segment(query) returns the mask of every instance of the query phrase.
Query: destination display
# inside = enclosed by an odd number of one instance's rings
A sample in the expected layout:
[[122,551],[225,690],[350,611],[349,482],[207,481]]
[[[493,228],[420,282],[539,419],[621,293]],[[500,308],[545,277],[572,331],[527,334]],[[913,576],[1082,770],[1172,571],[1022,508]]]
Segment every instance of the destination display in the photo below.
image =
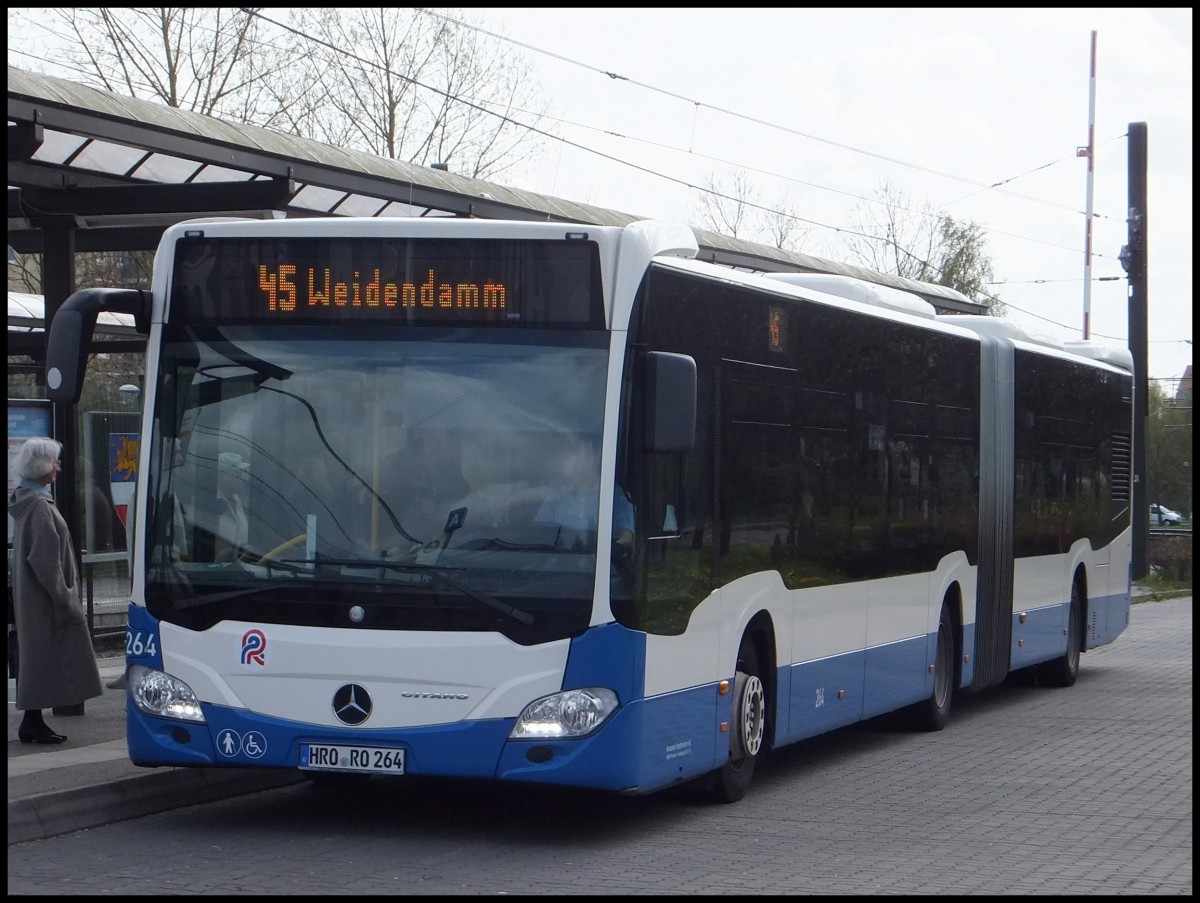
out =
[[261,239],[207,238],[197,235],[179,240],[168,318],[175,323],[295,323],[426,324],[602,327],[604,323],[597,248],[593,242],[552,240],[321,238]]

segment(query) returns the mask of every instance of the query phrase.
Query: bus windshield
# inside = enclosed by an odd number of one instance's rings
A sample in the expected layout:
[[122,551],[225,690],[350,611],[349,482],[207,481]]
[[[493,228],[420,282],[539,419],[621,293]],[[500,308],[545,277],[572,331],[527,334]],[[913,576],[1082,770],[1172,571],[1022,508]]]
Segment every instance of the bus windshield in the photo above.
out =
[[305,625],[413,629],[498,630],[533,641],[580,631],[588,624],[594,587],[599,505],[599,449],[608,358],[607,334],[591,330],[437,329],[335,329],[313,326],[167,327],[164,332],[152,445],[146,584],[146,603],[156,617],[197,630],[226,619]]

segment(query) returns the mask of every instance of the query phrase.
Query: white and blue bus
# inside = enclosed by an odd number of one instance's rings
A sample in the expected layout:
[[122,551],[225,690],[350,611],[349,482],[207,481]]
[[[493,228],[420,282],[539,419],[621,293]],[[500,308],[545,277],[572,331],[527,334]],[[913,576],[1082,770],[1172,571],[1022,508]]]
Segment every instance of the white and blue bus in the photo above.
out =
[[749,274],[700,261],[690,228],[648,221],[613,227],[471,219],[340,219],[185,222],[164,232],[150,291],[86,290],[69,298],[51,326],[46,377],[52,398],[77,399],[90,324],[101,309],[131,312],[149,335],[127,659],[129,757],[138,765],[298,768],[317,781],[366,774],[443,776],[566,785],[640,794],[691,781],[716,801],[741,799],[764,752],[883,713],[897,712],[919,730],[943,728],[955,697],[1020,676],[1051,686],[1073,684],[1082,652],[1117,638],[1130,612],[1132,363],[1128,352],[1087,343],[1047,343],[993,317],[941,316],[914,295],[838,276]]

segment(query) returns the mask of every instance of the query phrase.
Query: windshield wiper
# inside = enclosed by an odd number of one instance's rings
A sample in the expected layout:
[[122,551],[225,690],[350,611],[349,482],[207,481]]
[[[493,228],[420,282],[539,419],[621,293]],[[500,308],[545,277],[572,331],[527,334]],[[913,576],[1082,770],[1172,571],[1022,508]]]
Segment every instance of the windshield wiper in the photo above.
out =
[[383,560],[323,558],[316,559],[284,559],[285,563],[292,565],[327,565],[368,569],[375,568],[384,568],[409,574],[431,577],[462,594],[496,610],[527,626],[534,624],[534,616],[492,596],[475,589],[448,576],[442,568]]
[[550,543],[543,542],[531,543],[523,543],[513,542],[498,536],[477,538],[455,546],[456,551],[470,551],[474,552],[503,551],[557,553],[565,550]]
[[264,585],[258,585],[251,587],[180,598],[173,603],[175,607],[181,610],[200,607],[286,588],[291,589],[298,589],[298,584],[293,578],[284,581],[276,580]]
[[[194,608],[248,596],[288,586],[295,586],[297,582],[295,578],[280,579],[278,576],[266,583],[257,583],[253,586],[199,595],[192,595],[192,587],[195,578],[202,575],[187,571],[173,561],[165,564],[159,563],[152,567],[149,573],[149,584],[160,590],[169,590],[178,598],[174,604],[181,608]],[[310,569],[272,562],[276,570],[311,576]]]

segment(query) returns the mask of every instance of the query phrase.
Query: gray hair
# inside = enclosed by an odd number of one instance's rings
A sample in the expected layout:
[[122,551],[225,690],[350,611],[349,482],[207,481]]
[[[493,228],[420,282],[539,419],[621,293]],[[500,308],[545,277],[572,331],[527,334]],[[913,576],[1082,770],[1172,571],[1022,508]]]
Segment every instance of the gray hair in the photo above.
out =
[[53,471],[53,461],[61,456],[62,444],[56,440],[43,437],[34,437],[27,440],[20,449],[14,463],[14,467],[20,479],[38,480]]

